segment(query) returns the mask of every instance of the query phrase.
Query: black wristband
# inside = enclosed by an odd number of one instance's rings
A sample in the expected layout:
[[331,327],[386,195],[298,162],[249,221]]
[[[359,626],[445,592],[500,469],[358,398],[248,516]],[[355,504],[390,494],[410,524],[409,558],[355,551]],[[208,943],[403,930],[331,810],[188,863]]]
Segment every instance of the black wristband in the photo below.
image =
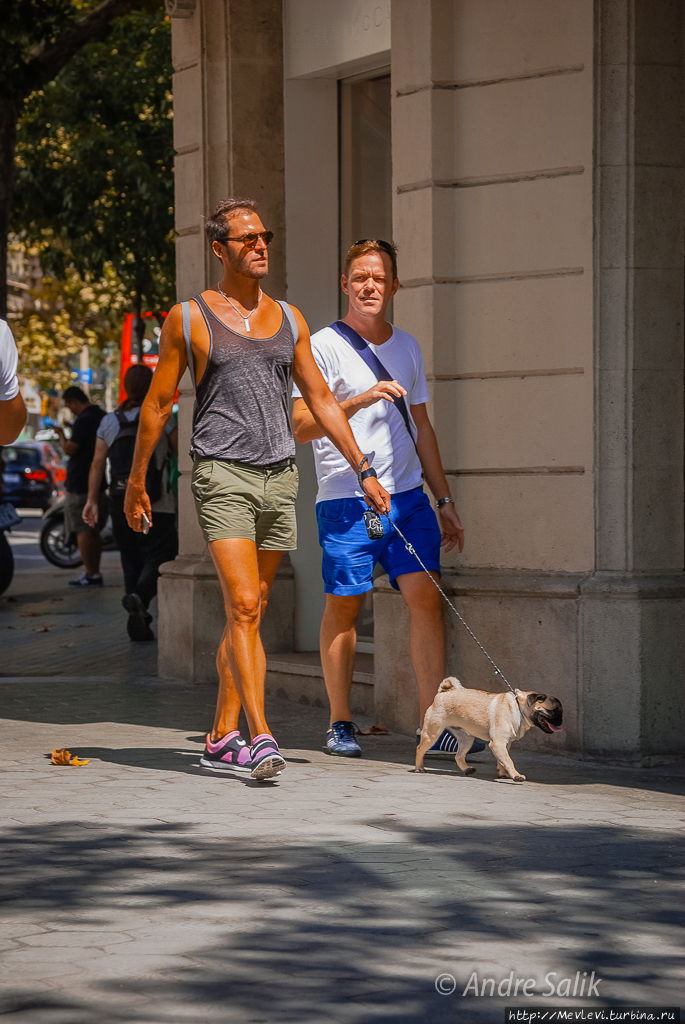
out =
[[358,479],[360,487],[363,491],[363,481],[370,477],[377,478],[376,470],[372,467],[358,473]]

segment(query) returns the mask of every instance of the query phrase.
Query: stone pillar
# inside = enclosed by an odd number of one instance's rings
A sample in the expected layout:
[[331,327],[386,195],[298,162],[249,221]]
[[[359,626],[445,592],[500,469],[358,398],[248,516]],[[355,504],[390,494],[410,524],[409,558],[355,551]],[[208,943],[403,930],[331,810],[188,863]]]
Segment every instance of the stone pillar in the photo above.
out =
[[[282,4],[277,0],[261,0],[258,5],[232,0],[167,1],[173,27],[174,99],[174,130],[176,153],[177,292],[179,301],[189,298],[218,280],[220,267],[203,234],[205,217],[221,199],[233,196],[254,198],[259,203],[262,220],[276,235],[270,250],[270,273],[264,290],[279,298],[285,294],[285,224],[283,110]],[[190,485],[191,460],[188,455],[194,393],[187,373],[181,382],[179,405],[180,448],[179,453],[179,556],[162,568],[159,590],[159,672],[162,677],[206,682],[216,680],[214,659],[225,619],[219,584],[196,520]],[[263,631],[267,651],[293,650],[294,583],[291,565],[286,557],[276,580]]]
[[[682,729],[676,708],[683,667],[683,309],[682,278],[683,206],[681,6],[672,1],[628,4],[587,0],[528,0],[512,5],[503,0],[394,0],[392,29],[394,233],[399,246],[402,287],[395,302],[396,322],[420,339],[432,391],[431,413],[468,539],[464,555],[445,558],[443,581],[460,609],[515,686],[555,693],[566,707],[566,731],[551,739],[534,730],[525,741],[551,751],[565,749],[648,759],[682,750]],[[376,684],[378,712],[386,725],[411,732],[416,722],[405,618],[399,598],[380,580],[376,598]],[[491,668],[456,621],[449,619],[448,669],[470,686],[498,690]],[[392,689],[399,671],[402,696]]]
[[595,573],[583,586],[581,630],[582,659],[583,748],[590,752],[640,753],[654,760],[684,750],[683,677],[685,666],[685,579],[683,575],[683,240],[685,236],[684,8],[674,0],[639,0],[624,4],[602,0],[597,9],[595,52],[595,384]]

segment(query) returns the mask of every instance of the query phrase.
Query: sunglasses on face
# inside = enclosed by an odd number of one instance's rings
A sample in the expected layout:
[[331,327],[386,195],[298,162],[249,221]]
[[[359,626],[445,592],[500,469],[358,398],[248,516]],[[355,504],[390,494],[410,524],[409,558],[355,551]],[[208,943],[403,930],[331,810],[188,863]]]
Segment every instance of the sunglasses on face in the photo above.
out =
[[255,248],[260,238],[266,246],[269,246],[274,237],[273,231],[264,231],[259,233],[250,233],[234,238],[226,236],[222,238],[217,239],[218,242],[225,243],[230,241],[242,243],[246,248],[251,249]]

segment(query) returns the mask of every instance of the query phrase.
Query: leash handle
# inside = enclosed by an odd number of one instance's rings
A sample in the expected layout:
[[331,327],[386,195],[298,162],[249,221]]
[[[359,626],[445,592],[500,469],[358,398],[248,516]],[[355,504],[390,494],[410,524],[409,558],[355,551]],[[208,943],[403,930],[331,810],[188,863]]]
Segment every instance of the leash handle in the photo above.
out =
[[398,534],[403,542],[407,551],[415,558],[460,622],[470,635],[494,669],[494,675],[501,678],[512,694],[516,695],[514,689],[474,633],[427,568],[412,545],[405,537],[388,512],[385,513],[388,521]]

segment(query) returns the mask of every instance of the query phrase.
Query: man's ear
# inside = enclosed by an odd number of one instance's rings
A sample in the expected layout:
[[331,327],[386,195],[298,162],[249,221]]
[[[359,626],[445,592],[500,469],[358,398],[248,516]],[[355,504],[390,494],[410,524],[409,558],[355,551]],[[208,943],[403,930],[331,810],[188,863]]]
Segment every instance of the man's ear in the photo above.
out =
[[399,278],[395,277],[390,295],[392,299],[396,294],[400,286]]
[[342,291],[347,295],[349,294],[348,279],[344,273],[341,277],[341,283],[340,281]]

